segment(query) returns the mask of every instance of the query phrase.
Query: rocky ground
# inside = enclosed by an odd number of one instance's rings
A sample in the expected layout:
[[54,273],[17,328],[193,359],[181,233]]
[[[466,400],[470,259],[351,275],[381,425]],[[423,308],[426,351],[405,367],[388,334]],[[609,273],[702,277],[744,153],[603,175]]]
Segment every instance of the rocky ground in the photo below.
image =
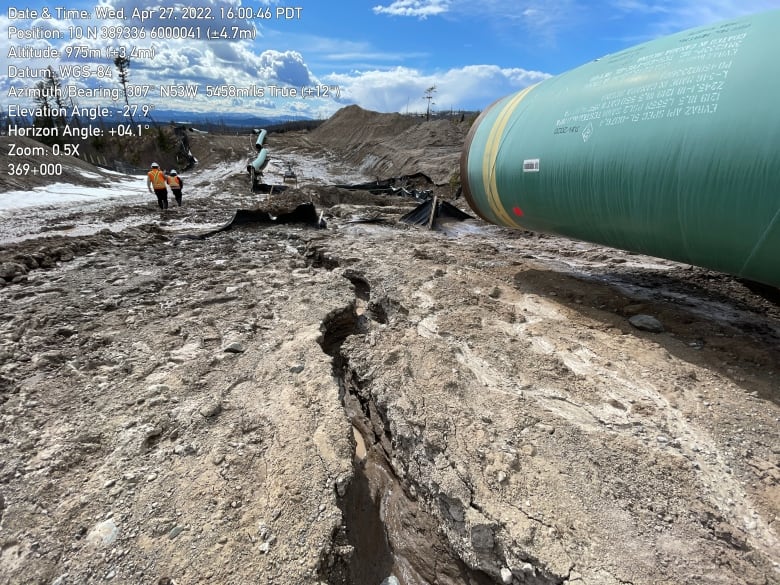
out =
[[[780,583],[780,308],[731,277],[680,264],[558,238],[496,228],[475,219],[432,232],[396,221],[416,204],[408,198],[325,187],[326,179],[357,176],[359,149],[327,142],[319,131],[267,139],[273,156],[297,165],[300,184],[270,198],[249,192],[244,167],[252,147],[245,137],[213,137],[192,147],[202,166],[186,175],[185,206],[161,215],[150,199],[133,204],[50,209],[43,220],[20,212],[2,216],[7,233],[31,232],[0,248],[0,584],[369,584],[767,585]],[[311,200],[328,223],[324,230],[301,224],[240,226],[202,238],[193,237],[227,221],[236,208],[279,208]],[[443,144],[436,189],[447,194],[459,143]],[[388,142],[379,164],[392,171],[399,152]],[[76,225],[95,226],[93,233],[69,234]]]

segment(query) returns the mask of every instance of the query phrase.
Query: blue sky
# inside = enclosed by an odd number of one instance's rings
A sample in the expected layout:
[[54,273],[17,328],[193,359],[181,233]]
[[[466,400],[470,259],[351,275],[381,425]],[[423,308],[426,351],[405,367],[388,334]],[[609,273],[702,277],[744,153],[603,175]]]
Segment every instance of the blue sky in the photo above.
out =
[[[25,4],[4,2],[0,16],[0,106],[26,101],[17,97],[8,97],[9,89],[34,85],[34,79],[8,77],[9,66],[37,68],[62,64],[108,64],[107,48],[112,45],[154,50],[154,57],[131,59],[131,83],[151,85],[149,96],[134,103],[204,112],[245,111],[265,116],[282,115],[323,118],[351,102],[376,111],[424,112],[426,87],[436,86],[434,109],[481,110],[495,99],[604,55],[678,31],[748,14],[780,8],[780,0],[483,0],[350,0],[335,2],[299,0],[296,4],[253,0],[190,0],[184,3],[164,3],[178,20],[162,19],[162,10],[144,25],[129,18],[133,9],[157,5],[147,0],[104,0],[101,5],[125,9],[126,21],[87,19],[10,19],[9,7],[40,9],[60,4],[35,1]],[[236,26],[255,38],[228,40],[149,38],[151,27],[174,24],[196,27],[203,36],[207,27]],[[147,38],[116,42],[103,39],[72,39],[68,28],[106,27],[114,25],[143,28]],[[100,58],[72,55],[59,60],[8,58],[11,47],[57,48],[64,51],[67,45],[101,50]],[[62,40],[9,38],[8,27],[61,30]],[[239,97],[210,97],[205,94],[207,85],[223,88],[263,88],[263,96]],[[159,85],[182,84],[198,86],[196,97],[160,98]],[[64,79],[65,83],[84,88],[117,87],[117,80],[92,77]],[[270,86],[314,89],[307,98],[270,96]],[[185,20],[184,6],[209,7],[214,20]],[[254,19],[231,21],[220,16],[239,7],[252,10]],[[95,2],[67,2],[67,8],[94,11]],[[277,18],[277,9],[292,6],[301,10],[282,12],[295,18]],[[105,103],[105,99],[77,98],[80,105]],[[272,18],[255,18],[267,8]]]

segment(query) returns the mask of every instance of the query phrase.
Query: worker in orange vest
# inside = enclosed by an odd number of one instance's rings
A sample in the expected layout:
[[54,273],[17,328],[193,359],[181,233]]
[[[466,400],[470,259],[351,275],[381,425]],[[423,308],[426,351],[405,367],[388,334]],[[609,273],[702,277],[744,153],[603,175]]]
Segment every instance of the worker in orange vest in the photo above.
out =
[[167,184],[169,185],[177,203],[177,206],[181,206],[182,198],[183,179],[178,175],[176,169],[172,169],[168,172],[167,179]]
[[147,187],[150,193],[154,192],[157,197],[159,208],[164,211],[168,209],[168,194],[166,178],[158,163],[153,162],[147,176]]

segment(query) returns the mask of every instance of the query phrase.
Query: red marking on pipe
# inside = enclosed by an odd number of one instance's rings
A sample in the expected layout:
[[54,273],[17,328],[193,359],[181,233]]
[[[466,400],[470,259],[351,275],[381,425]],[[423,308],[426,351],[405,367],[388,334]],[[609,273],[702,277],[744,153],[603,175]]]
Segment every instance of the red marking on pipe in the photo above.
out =
[[519,217],[522,217],[524,214],[523,210],[517,206],[516,205],[513,209],[514,214]]

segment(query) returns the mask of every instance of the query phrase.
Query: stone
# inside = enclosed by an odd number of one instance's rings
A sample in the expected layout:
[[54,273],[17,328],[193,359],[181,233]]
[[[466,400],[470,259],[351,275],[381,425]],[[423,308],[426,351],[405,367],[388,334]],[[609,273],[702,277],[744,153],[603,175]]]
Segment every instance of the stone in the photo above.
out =
[[510,569],[506,567],[502,567],[500,571],[501,580],[504,585],[511,585],[513,579],[513,575]]
[[197,454],[198,450],[197,446],[193,444],[187,443],[183,444],[179,443],[174,446],[174,454],[184,456]]
[[636,328],[643,331],[647,331],[653,333],[661,333],[665,331],[664,327],[658,319],[649,315],[643,314],[633,315],[629,320],[629,323]]
[[0,277],[7,281],[12,280],[17,276],[27,274],[27,267],[21,264],[10,262],[5,262],[0,265]]
[[471,531],[471,541],[472,545],[476,551],[481,552],[491,551],[494,547],[495,541],[493,530],[491,526],[483,524],[472,526]]
[[541,431],[548,434],[554,434],[556,428],[552,426],[547,424],[541,423],[539,423],[535,426]]
[[168,397],[163,395],[155,396],[149,399],[146,406],[153,407],[168,402]]
[[209,402],[200,408],[199,413],[205,418],[211,418],[217,416],[222,410],[222,406],[220,402]]
[[242,353],[246,350],[244,346],[241,342],[232,342],[225,346],[222,350],[226,353],[233,353],[235,354]]
[[172,540],[174,539],[183,532],[185,528],[183,526],[177,525],[169,531],[168,536],[169,539]]
[[64,362],[67,358],[61,351],[54,350],[43,352],[33,356],[32,361],[35,365],[41,365],[39,366],[58,364]]
[[536,574],[536,570],[534,566],[532,564],[528,563],[524,563],[521,568],[522,572],[525,574],[535,576]]
[[119,530],[112,518],[97,524],[87,533],[86,541],[90,544],[97,547],[104,546],[109,546],[115,542],[117,538]]
[[258,527],[258,534],[262,540],[267,540],[269,535],[270,535],[270,530],[266,524],[261,522]]

